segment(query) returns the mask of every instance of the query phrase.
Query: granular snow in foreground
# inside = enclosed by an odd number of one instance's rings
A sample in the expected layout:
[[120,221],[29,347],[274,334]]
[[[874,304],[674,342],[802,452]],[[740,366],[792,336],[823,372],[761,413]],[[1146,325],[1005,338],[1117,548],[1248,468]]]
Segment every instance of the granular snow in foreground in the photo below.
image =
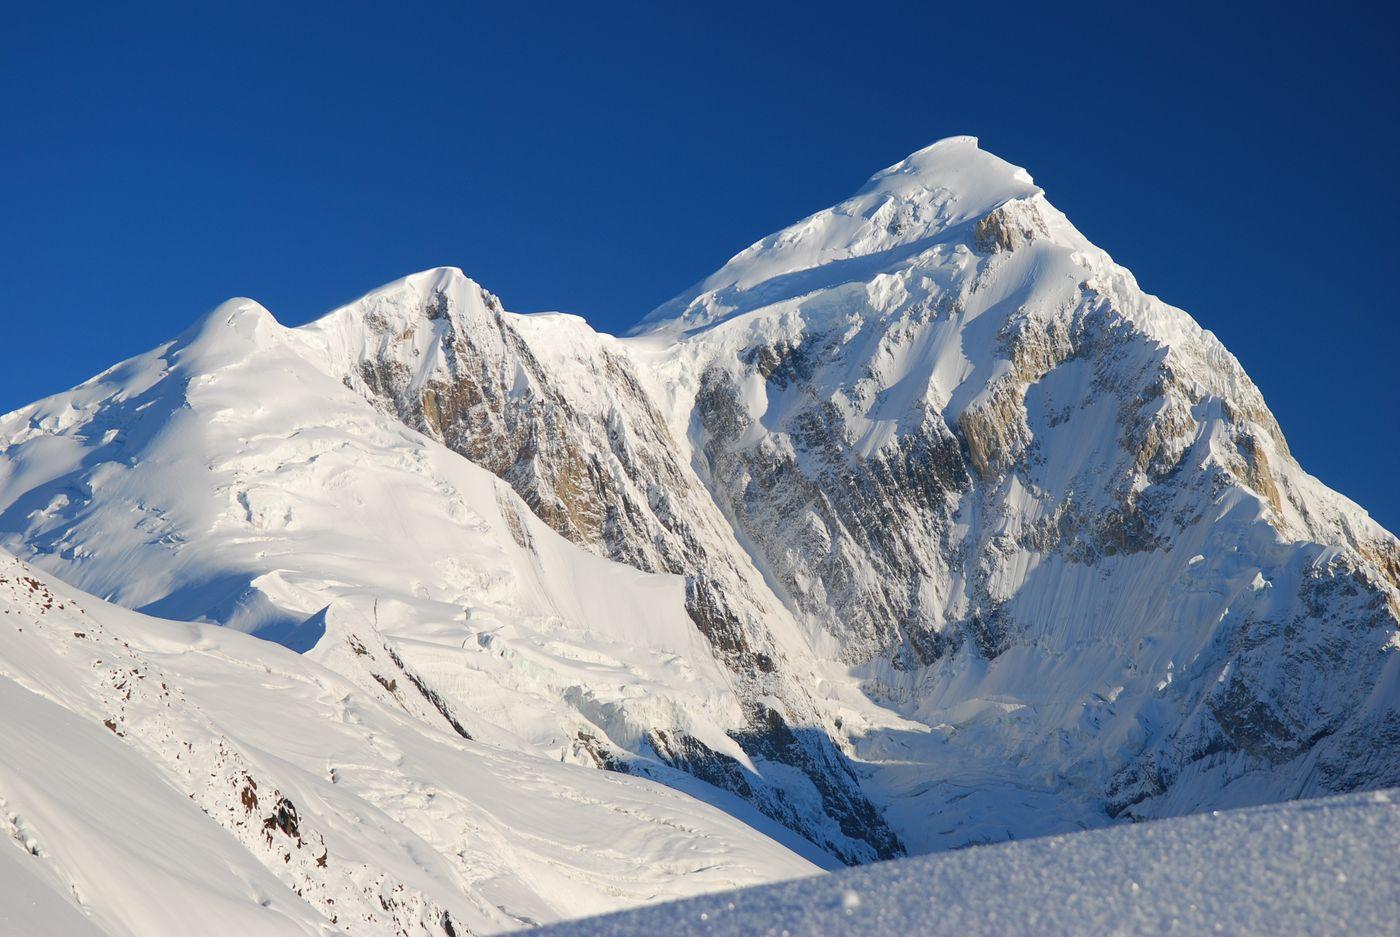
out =
[[625,935],[773,935],[1159,933],[1291,934],[1314,933],[1400,934],[1400,791],[1394,790],[1266,806],[969,849],[941,855],[886,862],[817,877],[719,894],[568,923],[546,931],[552,937],[621,937]]

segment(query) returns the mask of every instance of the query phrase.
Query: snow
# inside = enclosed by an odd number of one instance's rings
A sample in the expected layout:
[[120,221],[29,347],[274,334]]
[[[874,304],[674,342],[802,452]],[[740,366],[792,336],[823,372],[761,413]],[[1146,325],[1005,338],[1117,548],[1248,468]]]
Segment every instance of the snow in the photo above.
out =
[[1400,846],[1400,791],[1377,792],[1151,822],[1127,827],[968,849],[938,856],[890,861],[819,877],[698,898],[545,929],[550,937],[627,937],[631,935],[800,935],[935,934],[978,935],[1095,933],[1102,934],[1190,933],[1209,934],[1400,933],[1400,872],[1394,861]]
[[[177,339],[69,391],[1,418],[0,543],[78,586],[119,604],[164,617],[212,622],[282,643],[347,676],[368,693],[383,693],[363,658],[348,651],[348,632],[388,649],[428,690],[407,689],[403,704],[431,723],[449,716],[471,737],[519,752],[582,765],[627,767],[667,781],[761,827],[822,867],[837,861],[822,847],[763,818],[757,809],[671,768],[655,755],[655,730],[682,735],[746,771],[745,791],[761,785],[773,803],[844,845],[840,822],[824,815],[809,781],[782,766],[759,766],[732,736],[747,727],[746,701],[685,608],[685,580],[611,562],[565,540],[537,517],[509,485],[363,396],[363,367],[373,360],[420,390],[433,378],[447,325],[462,321],[506,376],[504,393],[526,399],[550,392],[525,366],[526,353],[492,324],[501,312],[495,300],[455,269],[442,268],[403,279],[302,329],[286,329],[251,300],[231,300]],[[604,424],[618,408],[578,394],[592,382],[584,361],[543,353],[579,406],[596,405]],[[606,454],[640,503],[661,495],[660,483],[628,479],[610,444]],[[584,332],[577,318],[533,317],[524,325]],[[775,601],[751,619],[776,632],[786,621]],[[801,660],[795,625],[787,624],[789,655]],[[640,459],[656,460],[656,440],[643,438]],[[735,544],[725,562],[748,563]],[[709,501],[698,483],[687,497]]]
[[[197,920],[218,920],[228,933],[318,934],[316,915],[234,840],[214,827],[189,798],[180,795],[153,766],[103,727],[101,720],[83,717],[6,679],[0,682],[0,783],[12,836],[20,832],[32,854],[25,875],[50,879],[37,895],[66,890],[67,908],[86,909],[99,929],[111,933],[150,934],[177,933]],[[5,904],[19,895],[4,894]]]
[[42,876],[25,857],[25,852],[3,847],[0,851],[0,933],[11,935],[62,935],[66,937],[101,937],[103,931],[84,916],[65,895]]
[[855,195],[750,246],[697,286],[654,311],[640,325],[638,332],[696,330],[754,309],[825,288],[866,279],[929,246],[930,238],[941,238],[1012,199],[1036,197],[1041,191],[1024,171],[979,148],[976,137],[960,136],[942,139],[872,177]]
[[[226,628],[163,621],[102,603],[0,553],[0,791],[0,807],[10,839],[1,843],[0,920],[29,935],[88,932],[114,935],[440,933],[448,914],[458,933],[485,933],[817,870],[757,829],[762,818],[742,822],[700,800],[644,780],[568,765],[463,739],[445,724],[414,716],[403,693],[370,693],[302,655]],[[359,656],[412,692],[381,647],[368,642]],[[269,820],[283,799],[294,805],[300,826],[290,834]]]

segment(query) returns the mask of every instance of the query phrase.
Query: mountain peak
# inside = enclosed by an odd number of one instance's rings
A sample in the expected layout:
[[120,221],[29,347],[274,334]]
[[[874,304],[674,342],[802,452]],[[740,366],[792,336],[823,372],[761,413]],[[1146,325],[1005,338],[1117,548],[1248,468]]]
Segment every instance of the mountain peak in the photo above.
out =
[[336,309],[300,329],[305,335],[316,332],[354,334],[365,332],[402,334],[420,325],[424,318],[431,321],[445,317],[449,309],[466,310],[481,314],[500,308],[499,300],[456,266],[437,266],[403,277],[372,290],[359,298]]
[[272,314],[257,301],[244,297],[234,297],[223,302],[193,324],[175,342],[182,358],[193,360],[235,359],[246,353],[247,348],[263,346],[281,327]]
[[980,148],[976,137],[956,136],[941,139],[872,176],[854,195],[757,242],[735,256],[716,273],[648,315],[635,332],[691,331],[752,308],[829,284],[831,277],[864,277],[907,256],[921,252],[962,225],[980,220],[1009,202],[1037,197],[1043,194],[1026,171]]
[[[1005,201],[1007,191],[1015,191],[1014,197],[1040,193],[1027,171],[981,148],[977,136],[959,135],[940,139],[872,176],[856,195],[864,195],[874,192],[903,194],[916,187],[942,188],[955,192],[960,200],[985,201],[989,198]],[[988,210],[997,206],[986,205]]]
[[275,322],[274,317],[266,308],[256,301],[246,297],[233,297],[221,303],[193,324],[186,334],[193,335],[202,335],[229,329],[245,334],[267,322]]
[[395,280],[373,289],[357,299],[325,315],[323,321],[350,316],[360,317],[387,305],[401,305],[403,301],[412,298],[416,303],[440,295],[451,297],[475,295],[485,295],[485,290],[459,267],[443,265],[426,269]]

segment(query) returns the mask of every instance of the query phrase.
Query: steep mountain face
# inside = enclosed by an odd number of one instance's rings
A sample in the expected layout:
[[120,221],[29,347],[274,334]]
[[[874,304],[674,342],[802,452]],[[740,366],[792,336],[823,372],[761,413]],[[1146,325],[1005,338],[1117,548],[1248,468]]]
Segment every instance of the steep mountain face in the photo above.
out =
[[813,866],[749,826],[699,801],[649,782],[557,763],[462,738],[442,721],[418,719],[402,703],[413,694],[366,622],[327,636],[356,642],[358,656],[387,679],[369,689],[282,647],[225,629],[149,618],[78,593],[4,553],[0,556],[0,809],[5,831],[24,852],[6,845],[0,923],[6,933],[139,935],[236,934],[406,934],[445,937],[491,932],[814,871]]
[[[301,330],[302,337],[324,349],[323,368],[382,410],[501,477],[557,532],[593,552],[643,570],[685,576],[685,610],[736,687],[743,718],[727,730],[747,758],[776,765],[776,782],[674,722],[657,723],[637,750],[753,801],[760,809],[850,862],[898,855],[902,847],[859,788],[842,752],[833,747],[821,710],[807,691],[815,673],[814,662],[791,617],[766,586],[677,444],[625,346],[567,315],[519,317],[504,312],[498,300],[454,269],[441,269],[393,283]],[[817,818],[793,804],[814,800],[819,804]],[[793,791],[792,768],[806,776]]]
[[216,622],[282,641],[372,692],[393,680],[400,703],[422,721],[509,749],[656,777],[761,823],[766,816],[846,862],[1243,804],[1400,784],[1400,546],[1359,509],[1300,470],[1255,386],[1209,332],[1149,295],[1052,207],[1025,172],[953,137],[877,174],[854,197],[755,244],[697,287],[651,314],[630,339],[599,335],[574,316],[513,314],[455,269],[438,269],[394,283],[301,329],[284,329],[255,303],[233,302],[180,340],[0,421],[0,537],[16,553],[92,592],[165,616]]
[[[1400,685],[1397,681],[1400,555],[1394,538],[1298,468],[1260,395],[1233,357],[1186,315],[1141,292],[1130,275],[1082,238],[1022,172],[958,137],[932,146],[874,177],[857,195],[749,248],[695,289],[651,314],[642,333],[671,347],[659,368],[687,412],[697,468],[764,573],[825,654],[850,665],[865,696],[916,723],[857,737],[866,758],[904,762],[881,774],[897,829],[920,849],[1056,830],[1068,802],[1081,802],[1086,825],[1108,816],[1148,817],[1202,809],[1227,799],[1271,799],[1394,783],[1400,768]],[[1059,816],[1048,826],[1035,816],[1053,803]]]

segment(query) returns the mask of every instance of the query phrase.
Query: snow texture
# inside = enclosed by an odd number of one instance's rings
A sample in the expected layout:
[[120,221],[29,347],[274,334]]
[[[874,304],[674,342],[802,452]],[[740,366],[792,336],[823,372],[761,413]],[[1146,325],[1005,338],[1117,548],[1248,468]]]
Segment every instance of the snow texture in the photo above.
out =
[[657,934],[720,937],[898,934],[946,935],[1065,934],[1400,934],[1400,872],[1394,861],[1400,846],[1400,792],[1392,790],[1203,815],[1120,828],[961,850],[949,854],[892,861],[823,876],[683,901],[544,929],[549,937],[646,937]]

